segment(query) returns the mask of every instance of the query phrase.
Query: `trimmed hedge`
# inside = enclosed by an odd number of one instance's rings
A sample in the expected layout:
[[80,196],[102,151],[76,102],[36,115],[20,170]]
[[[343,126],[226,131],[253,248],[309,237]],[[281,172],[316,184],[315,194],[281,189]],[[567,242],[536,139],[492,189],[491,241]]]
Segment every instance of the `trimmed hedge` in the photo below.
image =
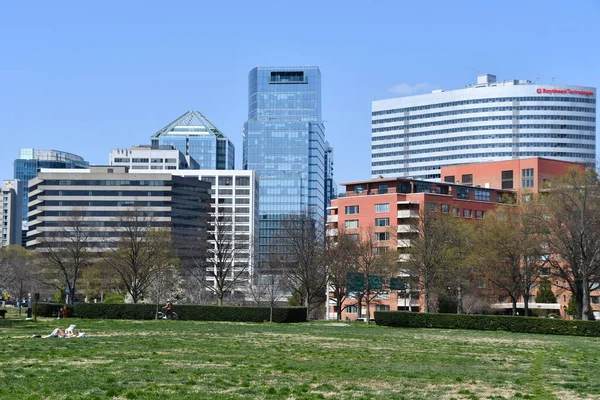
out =
[[526,333],[550,334],[600,337],[600,323],[593,321],[567,320],[543,318],[486,315],[470,315],[419,313],[396,311],[376,311],[374,315],[377,325],[396,327],[429,328],[486,330],[502,330],[511,332]]
[[[36,311],[34,309],[38,316],[45,317],[57,317],[59,309],[63,308],[65,304],[56,303],[38,302]],[[73,305],[67,305],[67,310],[68,308],[67,315],[69,317],[75,317],[75,309]],[[35,307],[35,303],[33,303],[32,306]]]
[[[213,321],[252,322],[262,322],[269,321],[270,307],[243,307],[221,306],[181,305],[175,305],[174,310],[179,319],[186,320]],[[156,309],[156,304],[117,304],[95,303],[77,303],[75,311],[78,318],[111,319],[123,319],[146,320],[155,319]],[[273,322],[282,323],[305,322],[307,317],[307,309],[303,307],[290,307],[280,308],[273,308]]]

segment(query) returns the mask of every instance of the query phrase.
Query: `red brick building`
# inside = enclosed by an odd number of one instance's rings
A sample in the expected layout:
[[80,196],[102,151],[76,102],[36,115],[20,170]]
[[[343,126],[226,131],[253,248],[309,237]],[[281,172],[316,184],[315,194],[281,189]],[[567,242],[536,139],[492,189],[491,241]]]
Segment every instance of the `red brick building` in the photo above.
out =
[[[414,227],[410,220],[419,216],[419,210],[424,207],[464,219],[479,219],[502,203],[513,203],[521,201],[520,195],[538,192],[551,187],[551,179],[563,174],[570,168],[586,168],[582,164],[539,158],[524,159],[446,167],[441,168],[441,182],[420,181],[401,178],[384,178],[344,183],[346,193],[332,202],[327,220],[329,237],[333,241],[342,227],[347,234],[369,231],[374,233],[376,241],[383,247],[401,250],[410,246],[411,231]],[[378,310],[402,310],[421,311],[422,299],[410,297],[404,291],[383,291],[371,304],[371,312]],[[551,310],[564,316],[571,294],[562,281],[553,280],[553,290],[557,298],[557,304],[535,304],[533,295],[530,299],[530,310],[541,309]],[[357,319],[358,307],[356,300],[349,299],[346,304],[351,306],[342,312],[342,319]],[[593,292],[591,300],[594,311],[600,318],[600,292]],[[499,294],[493,307],[499,309],[509,309],[512,305]],[[328,318],[335,319],[338,313],[331,301],[327,308]],[[494,290],[483,280],[477,286],[489,293]],[[390,235],[390,226],[395,229],[395,235]],[[519,302],[517,307],[523,307],[523,302]],[[363,305],[362,315],[367,315]]]
[[[482,219],[487,212],[494,210],[498,203],[513,202],[515,191],[468,186],[442,182],[419,181],[401,178],[382,178],[378,179],[345,183],[346,194],[332,201],[327,220],[328,224],[328,235],[333,241],[342,227],[346,234],[362,234],[366,231],[375,235],[375,243],[383,247],[401,250],[410,247],[410,238],[414,233],[414,219],[419,217],[419,211],[423,207],[460,218],[471,219]],[[409,297],[409,293],[394,291],[384,291],[371,303],[371,312],[378,310],[404,310],[419,311],[422,307],[422,299]],[[358,312],[356,300],[348,300],[350,307],[342,312],[342,318],[356,319]],[[336,318],[337,310],[331,305],[328,309],[329,318]]]

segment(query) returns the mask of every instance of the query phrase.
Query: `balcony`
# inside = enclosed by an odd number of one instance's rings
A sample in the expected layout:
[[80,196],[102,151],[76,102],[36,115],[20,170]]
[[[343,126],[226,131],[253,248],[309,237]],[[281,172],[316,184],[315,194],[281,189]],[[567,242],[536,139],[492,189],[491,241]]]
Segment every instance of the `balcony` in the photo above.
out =
[[338,215],[327,215],[327,223],[337,223],[338,221]]
[[399,238],[397,247],[400,248],[406,248],[411,247],[411,240],[409,239],[400,239]]
[[401,224],[403,225],[398,225],[397,230],[398,233],[418,233],[418,229],[416,226],[407,224]]
[[328,229],[326,233],[327,236],[330,237],[338,236],[338,229]]
[[410,257],[410,254],[400,253],[398,255],[397,261],[400,262],[405,262],[409,261]]
[[419,211],[417,210],[398,210],[398,213],[397,218],[418,218],[419,216]]

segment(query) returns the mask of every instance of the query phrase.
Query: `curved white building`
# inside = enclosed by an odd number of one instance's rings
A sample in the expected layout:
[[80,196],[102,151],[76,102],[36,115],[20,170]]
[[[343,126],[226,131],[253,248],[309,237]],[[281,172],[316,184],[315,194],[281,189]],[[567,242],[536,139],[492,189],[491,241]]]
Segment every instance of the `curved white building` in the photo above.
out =
[[486,74],[478,76],[477,83],[463,89],[448,91],[436,90],[429,94],[374,101],[372,105],[372,126],[371,177],[412,177],[416,179],[440,180],[440,167],[470,163],[498,161],[532,157],[542,157],[594,165],[596,158],[595,146],[596,124],[596,89],[591,87],[564,85],[536,84],[526,80],[514,80],[497,82],[495,76]]

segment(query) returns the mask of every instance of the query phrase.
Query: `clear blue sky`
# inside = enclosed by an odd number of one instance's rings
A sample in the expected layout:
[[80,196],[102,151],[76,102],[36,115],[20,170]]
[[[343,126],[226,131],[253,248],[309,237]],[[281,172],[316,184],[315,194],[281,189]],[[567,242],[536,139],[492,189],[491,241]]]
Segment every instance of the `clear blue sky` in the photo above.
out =
[[473,83],[479,73],[493,73],[500,79],[526,79],[600,87],[600,2],[594,0],[552,1],[300,1],[219,1],[59,1],[5,1],[0,9],[0,180],[13,178],[13,161],[22,147],[51,148],[79,154],[94,164],[107,164],[109,150],[147,143],[151,135],[187,110],[199,110],[236,144],[236,166],[241,169],[242,127],[247,115],[247,75],[254,66],[318,65],[323,79],[323,116],[326,121],[326,136],[335,149],[336,182],[370,178],[370,116],[372,100],[424,92],[435,88],[454,89]]

